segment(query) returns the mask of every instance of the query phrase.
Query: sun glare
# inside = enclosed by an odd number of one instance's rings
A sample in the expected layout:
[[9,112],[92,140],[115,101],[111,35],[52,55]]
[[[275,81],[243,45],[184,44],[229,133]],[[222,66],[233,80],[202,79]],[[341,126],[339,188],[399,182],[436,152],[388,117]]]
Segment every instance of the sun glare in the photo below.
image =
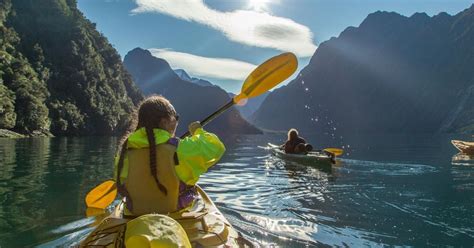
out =
[[260,11],[264,11],[268,10],[268,4],[272,1],[270,0],[248,0],[248,8],[253,10]]

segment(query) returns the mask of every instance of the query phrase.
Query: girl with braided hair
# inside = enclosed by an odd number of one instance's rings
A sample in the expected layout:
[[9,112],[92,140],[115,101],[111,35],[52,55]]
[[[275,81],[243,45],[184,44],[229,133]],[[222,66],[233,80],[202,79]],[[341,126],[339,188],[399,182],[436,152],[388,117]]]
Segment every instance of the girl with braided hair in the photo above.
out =
[[129,130],[123,137],[117,154],[115,175],[119,193],[126,199],[125,215],[136,216],[151,213],[169,213],[178,211],[191,206],[197,195],[195,186],[200,176],[210,167],[219,161],[225,150],[224,146],[217,136],[204,130],[198,122],[194,122],[189,125],[190,136],[180,140],[174,136],[179,118],[172,104],[165,98],[161,96],[150,96],[139,105],[137,113],[132,120]]

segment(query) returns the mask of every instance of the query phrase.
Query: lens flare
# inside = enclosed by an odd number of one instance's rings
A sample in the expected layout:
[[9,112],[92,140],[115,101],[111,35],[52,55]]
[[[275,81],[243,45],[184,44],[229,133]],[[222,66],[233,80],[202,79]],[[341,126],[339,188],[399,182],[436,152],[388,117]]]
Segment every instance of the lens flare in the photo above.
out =
[[272,1],[270,0],[249,0],[248,3],[248,8],[257,11],[267,11],[268,9],[268,4]]

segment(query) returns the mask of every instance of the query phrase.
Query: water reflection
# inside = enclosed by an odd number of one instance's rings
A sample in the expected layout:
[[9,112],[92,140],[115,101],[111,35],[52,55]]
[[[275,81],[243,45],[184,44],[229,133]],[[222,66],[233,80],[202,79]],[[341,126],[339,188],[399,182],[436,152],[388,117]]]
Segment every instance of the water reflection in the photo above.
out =
[[[363,246],[468,246],[474,242],[473,204],[474,200],[474,166],[462,166],[467,160],[452,159],[453,149],[449,143],[450,138],[416,137],[383,137],[373,138],[375,144],[363,144],[345,137],[351,144],[351,157],[342,158],[338,164],[327,169],[302,165],[274,156],[265,150],[257,148],[270,142],[281,143],[282,136],[239,136],[238,143],[227,143],[227,152],[223,159],[202,178],[201,184],[232,224],[245,235],[254,239],[265,245],[273,245],[281,247],[296,247],[321,245],[358,247]],[[112,165],[116,138],[71,138],[0,140],[0,247],[18,247],[38,245],[43,247],[76,245],[106,213],[93,217],[86,217],[84,197],[91,188],[112,176]],[[393,142],[392,146],[379,140],[389,139]],[[318,137],[317,141],[331,143]]]
[[[15,230],[21,233],[28,233],[33,229],[39,226],[47,216],[44,207],[44,200],[47,189],[45,183],[48,172],[48,167],[50,144],[49,139],[35,139],[21,140],[4,140],[0,149],[0,169],[3,173],[0,173],[0,202],[2,203],[0,207],[0,215],[2,219],[0,226],[1,233],[7,233],[8,230]],[[31,146],[35,147],[35,150],[26,149]],[[3,234],[0,238],[3,238]]]
[[[84,207],[83,199],[86,191],[90,189],[91,183],[95,183],[111,172],[111,161],[113,153],[112,140],[106,138],[94,139],[62,138],[32,138],[30,139],[1,139],[0,144],[0,200],[1,204],[0,209],[0,245],[7,244],[12,247],[31,245],[33,240],[47,239],[51,237],[57,237],[59,233],[55,231],[50,231],[51,226],[63,224],[83,217]],[[70,232],[74,230],[64,230]]]

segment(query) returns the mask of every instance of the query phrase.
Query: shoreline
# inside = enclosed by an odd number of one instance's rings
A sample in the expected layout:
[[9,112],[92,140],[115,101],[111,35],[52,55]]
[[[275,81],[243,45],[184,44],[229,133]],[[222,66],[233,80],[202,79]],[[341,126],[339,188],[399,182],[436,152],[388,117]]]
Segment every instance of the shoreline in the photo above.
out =
[[10,130],[4,129],[0,129],[0,138],[25,138],[29,136],[27,136]]
[[0,138],[22,138],[41,137],[53,137],[55,136],[48,131],[33,131],[32,133],[28,134],[23,134],[13,131],[6,129],[0,129]]

